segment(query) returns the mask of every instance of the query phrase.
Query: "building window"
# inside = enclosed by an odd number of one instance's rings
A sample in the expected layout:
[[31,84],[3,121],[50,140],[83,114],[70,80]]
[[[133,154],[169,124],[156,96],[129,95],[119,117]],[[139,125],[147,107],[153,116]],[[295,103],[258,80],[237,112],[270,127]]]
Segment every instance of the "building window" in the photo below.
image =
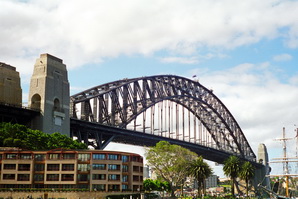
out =
[[3,180],[15,180],[15,174],[3,174]]
[[90,154],[78,154],[78,160],[83,161],[89,161],[90,159]]
[[106,175],[104,174],[92,174],[92,180],[105,180],[106,179]]
[[35,174],[34,177],[34,181],[44,181],[44,175],[42,174]]
[[16,164],[4,164],[4,169],[7,170],[16,170]]
[[120,179],[120,175],[113,174],[109,174],[108,177],[109,180],[112,181],[119,181]]
[[90,165],[88,164],[78,164],[78,171],[80,171],[85,172],[90,170]]
[[63,154],[63,159],[75,159],[75,154]]
[[30,171],[30,164],[19,164],[18,167],[18,171]]
[[61,166],[58,164],[47,164],[47,171],[58,171],[61,169],[59,167]]
[[6,159],[17,159],[17,154],[6,154]]
[[45,160],[45,154],[36,154],[35,153],[34,158],[36,161],[41,161]]
[[129,160],[129,156],[123,155],[122,158],[122,162],[128,162]]
[[50,160],[60,159],[60,154],[49,154],[48,156]]
[[135,172],[139,172],[139,167],[137,166],[133,166],[133,171]]
[[105,154],[93,154],[92,156],[93,160],[105,160],[106,159]]
[[133,191],[139,191],[140,189],[138,185],[133,185]]
[[32,155],[30,154],[20,154],[20,159],[32,159]]
[[59,181],[59,174],[47,174],[47,181]]
[[60,111],[60,103],[59,99],[55,98],[54,101],[54,109],[53,107],[54,111]]
[[106,170],[106,164],[93,164],[92,167],[93,170]]
[[118,160],[118,155],[114,154],[108,154],[108,160]]
[[108,191],[120,191],[120,185],[108,185]]
[[43,164],[35,164],[34,166],[34,170],[37,171],[44,171],[45,169],[45,165]]
[[120,169],[120,165],[113,164],[109,164],[108,166],[108,170],[110,170],[119,171]]
[[101,191],[105,191],[106,188],[104,187],[107,185],[103,184],[93,184],[92,187],[93,190]]
[[128,172],[128,167],[129,169],[128,165],[122,165],[122,172]]
[[142,158],[138,156],[132,156],[132,161],[137,162],[142,162]]
[[78,181],[88,181],[89,179],[89,175],[87,174],[78,174]]
[[29,181],[30,179],[30,174],[18,174],[17,179],[19,181]]
[[133,175],[133,181],[139,181],[139,176],[135,175]]
[[89,189],[89,185],[87,184],[78,184],[77,187],[79,189]]
[[122,188],[122,190],[127,190],[128,189],[128,185],[124,185],[123,183]]
[[74,181],[74,174],[62,174],[62,179],[60,180],[65,181]]
[[62,171],[74,171],[74,164],[62,164]]
[[128,176],[127,175],[123,175],[122,178],[122,182],[128,182]]

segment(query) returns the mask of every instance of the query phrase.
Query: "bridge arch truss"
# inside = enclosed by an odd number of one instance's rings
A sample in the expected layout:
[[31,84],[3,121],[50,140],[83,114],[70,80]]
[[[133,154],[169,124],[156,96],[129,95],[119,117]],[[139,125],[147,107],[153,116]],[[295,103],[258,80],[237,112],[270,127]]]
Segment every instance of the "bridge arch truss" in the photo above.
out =
[[198,82],[183,77],[171,75],[160,75],[156,76],[144,77],[129,79],[124,79],[97,86],[71,96],[71,114],[72,118],[115,127],[122,129],[129,129],[145,133],[196,144],[239,156],[247,160],[255,161],[256,157],[241,129],[235,119],[226,107],[213,93],[213,91],[206,88]]

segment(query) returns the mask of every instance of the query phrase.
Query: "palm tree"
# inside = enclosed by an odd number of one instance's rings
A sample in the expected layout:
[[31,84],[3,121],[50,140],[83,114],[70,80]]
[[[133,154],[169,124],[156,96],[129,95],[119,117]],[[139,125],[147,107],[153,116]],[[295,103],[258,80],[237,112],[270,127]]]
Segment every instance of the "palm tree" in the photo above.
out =
[[241,167],[240,174],[239,172],[239,177],[243,180],[245,180],[246,186],[246,194],[248,197],[248,188],[249,180],[252,179],[255,173],[255,167],[248,161],[247,161],[243,163]]
[[[198,184],[198,193],[201,197],[202,192],[202,188],[204,188],[204,183],[205,179],[209,177],[213,172],[211,167],[205,162],[203,160],[202,156],[199,156],[199,157],[191,162],[188,169],[189,169],[189,174],[195,178],[197,180]],[[203,193],[205,193],[205,190],[203,190]]]
[[241,163],[239,158],[235,156],[230,156],[229,158],[224,161],[224,163],[223,170],[225,175],[231,178],[232,182],[232,187],[231,191],[233,196],[234,196],[234,188],[236,180],[237,176],[238,177],[240,170]]

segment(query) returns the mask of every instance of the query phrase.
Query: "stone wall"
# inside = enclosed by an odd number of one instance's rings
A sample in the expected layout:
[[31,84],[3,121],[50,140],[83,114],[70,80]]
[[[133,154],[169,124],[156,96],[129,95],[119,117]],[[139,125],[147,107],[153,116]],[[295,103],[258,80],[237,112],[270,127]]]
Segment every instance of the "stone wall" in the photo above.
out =
[[32,198],[37,199],[37,198],[50,199],[50,198],[55,199],[81,199],[104,199],[107,195],[111,195],[111,193],[101,192],[70,192],[72,191],[66,192],[40,192],[36,191],[32,192],[14,192],[9,191],[7,192],[0,192],[0,198],[8,198],[12,197],[14,199],[25,199],[29,196],[32,196]]
[[[0,191],[0,199],[9,199],[26,199],[31,197],[33,199],[84,199],[105,199],[107,195],[108,196],[113,195],[121,195],[138,194],[135,192],[132,193],[128,192],[101,192],[95,191],[89,192],[81,191],[83,192],[78,191],[74,192],[71,191],[67,192],[59,192],[61,191],[53,192],[42,192],[36,191],[30,192],[26,192]],[[140,199],[144,199],[144,194],[140,194]]]

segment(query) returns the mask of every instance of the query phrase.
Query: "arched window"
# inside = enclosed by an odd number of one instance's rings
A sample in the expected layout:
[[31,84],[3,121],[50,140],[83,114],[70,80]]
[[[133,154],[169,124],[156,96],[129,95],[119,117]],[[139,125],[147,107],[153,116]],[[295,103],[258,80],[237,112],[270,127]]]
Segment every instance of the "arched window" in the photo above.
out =
[[60,103],[59,99],[55,98],[54,101],[54,111],[60,111]]
[[30,106],[31,108],[40,110],[41,106],[40,108],[41,104],[41,96],[38,94],[34,94],[31,99],[31,105]]

